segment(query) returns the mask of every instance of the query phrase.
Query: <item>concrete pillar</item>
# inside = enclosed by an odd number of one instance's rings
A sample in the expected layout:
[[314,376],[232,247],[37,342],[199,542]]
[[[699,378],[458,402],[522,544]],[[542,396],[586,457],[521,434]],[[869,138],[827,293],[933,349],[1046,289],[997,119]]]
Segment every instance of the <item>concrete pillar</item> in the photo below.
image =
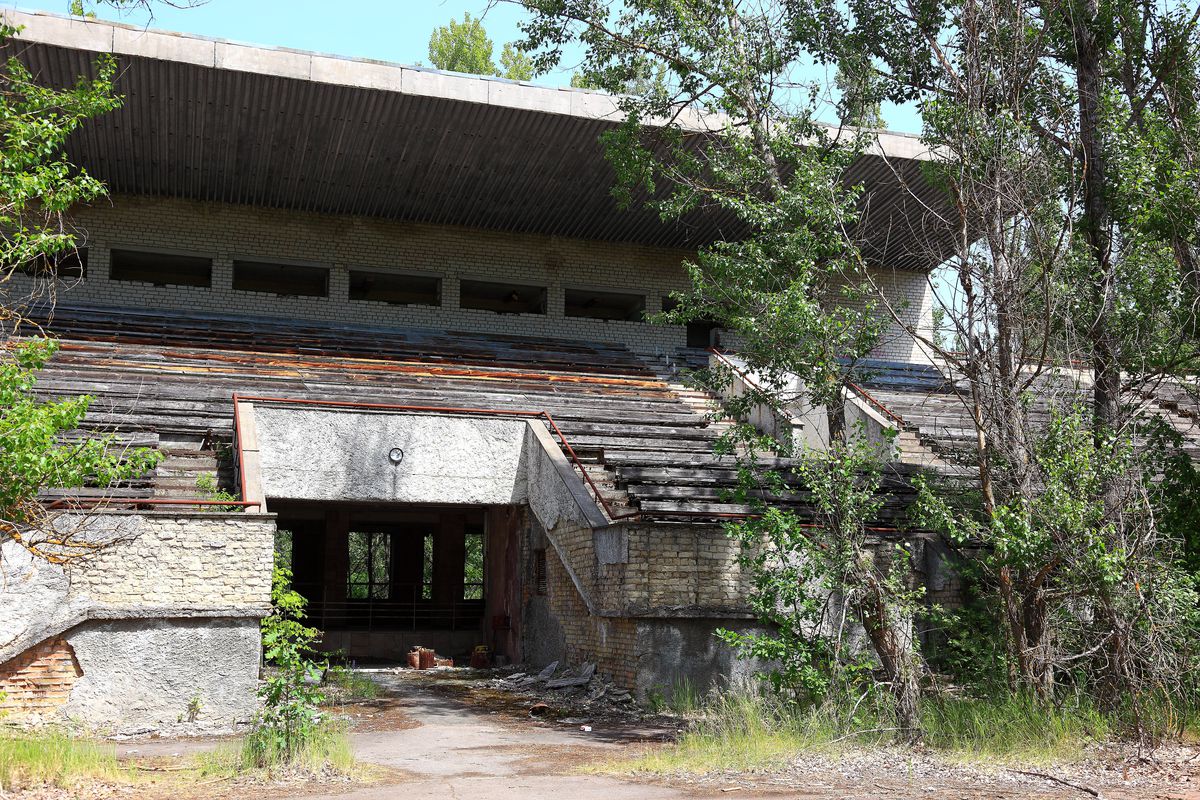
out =
[[342,601],[347,599],[349,514],[346,510],[332,509],[326,512],[325,558],[324,577],[326,596],[329,601]]
[[424,553],[424,529],[415,529],[406,526],[395,530],[392,536],[392,562],[393,600],[405,603],[422,600],[421,589],[423,581]]
[[433,551],[433,602],[447,604],[456,602],[462,599],[463,589],[463,574],[465,555],[465,516],[460,513],[447,513],[442,515],[439,529],[435,535]]

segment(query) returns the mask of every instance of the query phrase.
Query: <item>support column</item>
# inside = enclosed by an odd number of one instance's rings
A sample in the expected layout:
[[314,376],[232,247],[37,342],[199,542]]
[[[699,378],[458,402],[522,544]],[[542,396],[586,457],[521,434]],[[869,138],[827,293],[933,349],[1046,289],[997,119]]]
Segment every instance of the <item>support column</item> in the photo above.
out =
[[434,538],[433,557],[433,602],[441,604],[448,604],[461,601],[463,592],[463,575],[465,555],[465,535],[466,519],[462,513],[446,513],[441,516],[439,528]]
[[326,512],[326,519],[324,581],[327,600],[338,603],[347,599],[349,512],[338,509],[333,509]]

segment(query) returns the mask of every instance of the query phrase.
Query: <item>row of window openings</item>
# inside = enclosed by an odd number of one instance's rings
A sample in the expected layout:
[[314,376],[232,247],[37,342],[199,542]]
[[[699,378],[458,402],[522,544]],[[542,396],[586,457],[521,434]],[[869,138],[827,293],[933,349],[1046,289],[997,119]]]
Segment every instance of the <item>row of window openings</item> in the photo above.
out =
[[[388,532],[370,531],[350,531],[348,541],[347,598],[357,600],[391,600],[399,602],[429,601],[433,599],[434,565],[434,538],[432,534],[423,535],[422,554],[421,584],[400,585],[393,574],[394,562],[392,534]],[[467,531],[464,538],[462,600],[482,600],[484,588],[484,538],[482,532]]]
[[[211,287],[213,262],[210,258],[113,248],[110,252],[110,280],[133,281],[165,286]],[[292,296],[329,297],[329,268],[243,260],[234,260],[232,289]],[[441,279],[435,276],[405,275],[364,270],[349,270],[349,299],[401,305],[441,306]],[[503,313],[547,314],[547,287],[463,279],[460,283],[460,308]],[[645,296],[639,294],[566,288],[565,293],[565,316],[612,320],[643,321],[645,313]],[[87,268],[87,247],[28,264],[25,272],[67,279],[85,277]]]
[[[110,250],[110,280],[181,286],[211,287],[212,262],[210,258],[119,249]],[[233,261],[233,289],[296,296],[328,297],[328,268],[254,261]],[[402,275],[351,269],[349,299],[395,304],[441,306],[441,279],[433,276]],[[460,308],[505,313],[546,314],[547,287],[469,280],[460,280]],[[565,293],[565,316],[608,320],[643,321],[645,314],[645,295],[566,288]],[[66,279],[82,279],[87,273],[88,248],[80,248],[30,262],[21,269],[28,274]],[[715,326],[705,321],[687,324],[687,342],[690,347],[711,346]],[[670,311],[676,303],[671,297],[663,297],[663,310]]]

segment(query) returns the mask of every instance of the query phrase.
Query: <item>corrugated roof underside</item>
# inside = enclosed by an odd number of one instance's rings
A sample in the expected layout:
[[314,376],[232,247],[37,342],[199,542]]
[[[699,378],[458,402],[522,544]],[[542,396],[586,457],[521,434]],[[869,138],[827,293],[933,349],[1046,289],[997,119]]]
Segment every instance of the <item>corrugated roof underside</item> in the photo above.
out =
[[[122,109],[88,124],[69,141],[67,154],[118,193],[142,194],[593,239],[627,241],[667,247],[693,247],[724,237],[736,237],[743,230],[729,213],[715,210],[692,214],[680,224],[664,224],[656,214],[641,207],[622,211],[609,192],[615,178],[598,138],[611,122],[227,70],[121,55],[118,90],[126,98]],[[896,163],[928,202],[935,199],[913,163],[863,158],[847,178],[870,186],[862,237],[870,242],[873,259],[892,267],[914,269],[931,265],[931,251],[944,249],[941,227],[923,224],[920,203],[896,190]],[[40,80],[62,86],[91,71],[93,53],[43,45],[22,45],[20,55]]]

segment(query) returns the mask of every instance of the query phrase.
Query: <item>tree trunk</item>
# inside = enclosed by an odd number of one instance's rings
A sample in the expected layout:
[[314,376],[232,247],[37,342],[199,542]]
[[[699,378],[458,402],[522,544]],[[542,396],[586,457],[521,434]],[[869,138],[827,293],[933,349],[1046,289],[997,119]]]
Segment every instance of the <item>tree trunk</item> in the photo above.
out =
[[[1102,141],[1102,52],[1096,37],[1098,26],[1098,0],[1086,0],[1070,15],[1076,60],[1076,75],[1079,109],[1079,133],[1082,157],[1084,198],[1082,224],[1094,265],[1090,287],[1095,305],[1095,315],[1089,329],[1093,377],[1093,409],[1097,447],[1102,447],[1120,423],[1120,352],[1113,324],[1116,308],[1116,278],[1112,254],[1111,217],[1107,195],[1107,163]],[[1102,490],[1106,512],[1115,513],[1117,502],[1115,482],[1109,478]]]
[[866,598],[859,603],[859,615],[888,681],[895,705],[897,740],[907,744],[917,744],[924,738],[920,711],[920,690],[917,672],[917,664],[909,638],[902,636],[894,619],[890,616],[880,586],[872,579],[867,579]]

